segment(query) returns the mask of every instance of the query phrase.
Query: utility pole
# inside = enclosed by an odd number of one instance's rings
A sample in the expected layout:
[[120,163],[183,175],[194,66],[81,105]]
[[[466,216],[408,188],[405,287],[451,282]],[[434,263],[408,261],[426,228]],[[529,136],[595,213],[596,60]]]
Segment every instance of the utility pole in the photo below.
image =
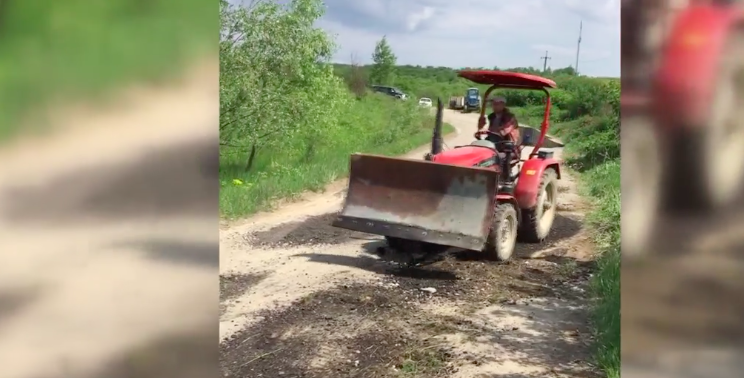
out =
[[580,50],[581,38],[583,26],[583,21],[580,21],[580,27],[578,40],[577,45],[576,58],[575,67],[575,73],[578,77],[579,71],[578,73],[579,56]]
[[547,61],[552,58],[548,56],[548,52],[546,49],[545,56],[544,56],[539,59],[543,60],[543,72],[546,72],[547,68]]

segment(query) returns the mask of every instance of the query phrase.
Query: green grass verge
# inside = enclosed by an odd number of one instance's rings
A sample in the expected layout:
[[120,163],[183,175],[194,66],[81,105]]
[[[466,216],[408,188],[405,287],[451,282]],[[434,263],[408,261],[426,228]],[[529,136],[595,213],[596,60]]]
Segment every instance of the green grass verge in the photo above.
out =
[[600,254],[597,260],[598,269],[591,283],[593,295],[596,301],[593,311],[593,323],[596,335],[595,354],[596,363],[606,374],[607,378],[620,378],[620,372],[620,227],[621,205],[620,180],[620,160],[616,159],[596,166],[579,175],[587,197],[594,199],[594,209],[588,216],[588,223],[591,229]]
[[[38,2],[8,1],[0,13],[0,52],[0,142],[9,139],[20,131],[22,121],[35,110],[47,104],[93,98],[103,91],[133,80],[151,80],[167,78],[180,74],[185,65],[214,46],[219,28],[219,19],[216,15],[216,4],[199,0],[171,1],[167,0],[132,1],[124,0],[69,0],[62,2]],[[204,17],[213,13],[215,17]]]
[[[233,219],[269,209],[276,200],[296,197],[305,191],[320,191],[328,184],[347,175],[349,166],[349,154],[357,152],[373,153],[394,156],[406,153],[416,148],[430,143],[433,124],[432,118],[428,116],[414,117],[405,121],[393,113],[411,110],[375,96],[369,96],[364,100],[355,103],[342,121],[342,125],[321,137],[299,137],[259,154],[250,172],[246,172],[244,168],[248,153],[235,153],[223,152],[220,165],[220,207],[222,217]],[[443,128],[445,134],[455,131],[451,125],[445,124]]]
[[619,378],[620,370],[620,239],[621,199],[620,174],[619,139],[616,133],[620,122],[615,114],[598,112],[597,116],[587,116],[554,125],[554,129],[567,145],[564,153],[566,164],[578,173],[582,194],[593,202],[593,209],[587,216],[587,225],[592,234],[597,250],[597,270],[591,281],[591,296],[594,302],[592,309],[592,325],[595,334],[594,357],[596,363],[605,373],[607,378]]

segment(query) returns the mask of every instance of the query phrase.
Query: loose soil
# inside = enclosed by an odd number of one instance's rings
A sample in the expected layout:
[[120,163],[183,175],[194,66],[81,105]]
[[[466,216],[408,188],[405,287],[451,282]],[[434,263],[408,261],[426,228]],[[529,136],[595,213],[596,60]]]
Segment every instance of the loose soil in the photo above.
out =
[[[406,268],[390,268],[389,275],[375,284],[354,284],[315,293],[305,297],[284,310],[266,310],[259,314],[261,321],[231,336],[221,344],[221,361],[226,377],[271,377],[275,376],[298,377],[449,377],[459,372],[464,377],[486,365],[501,365],[499,354],[488,353],[488,345],[499,345],[507,355],[517,356],[526,348],[535,349],[534,355],[521,357],[525,365],[532,364],[550,366],[553,376],[596,377],[588,363],[587,344],[591,341],[585,312],[579,308],[566,311],[566,318],[555,324],[549,324],[558,303],[583,303],[586,281],[594,267],[591,262],[579,263],[521,259],[511,263],[501,264],[461,260],[456,255],[426,267]],[[491,317],[507,318],[525,315],[530,322],[490,323],[485,320]],[[536,370],[536,376],[546,376],[544,370]],[[421,289],[435,288],[434,294]]]
[[226,302],[240,297],[245,292],[262,280],[266,276],[259,274],[237,274],[235,275],[220,275],[220,313],[223,315],[227,308]]
[[331,224],[336,217],[337,213],[330,213],[312,217],[302,222],[294,222],[280,225],[265,231],[256,232],[248,235],[254,245],[265,247],[280,247],[319,244],[341,244],[355,239],[362,240],[370,240],[375,238],[369,234],[332,227]]

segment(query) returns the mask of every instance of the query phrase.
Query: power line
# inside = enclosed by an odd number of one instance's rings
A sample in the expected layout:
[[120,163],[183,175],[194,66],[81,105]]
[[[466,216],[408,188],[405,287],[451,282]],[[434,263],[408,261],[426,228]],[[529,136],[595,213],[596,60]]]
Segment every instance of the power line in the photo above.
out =
[[545,56],[544,56],[539,59],[543,60],[543,71],[545,72],[547,69],[547,61],[552,58],[548,56],[548,52],[546,49]]
[[576,57],[575,68],[574,66],[575,73],[578,77],[579,71],[578,72],[579,63],[579,59],[581,39],[582,32],[583,26],[583,21],[584,20],[580,21],[580,26],[579,35],[577,43]]

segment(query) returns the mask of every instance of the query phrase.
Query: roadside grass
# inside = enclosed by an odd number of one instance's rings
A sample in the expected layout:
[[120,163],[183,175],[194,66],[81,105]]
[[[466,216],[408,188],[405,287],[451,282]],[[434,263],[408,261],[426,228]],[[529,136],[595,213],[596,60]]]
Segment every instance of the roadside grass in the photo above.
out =
[[[254,165],[250,171],[245,170],[248,153],[241,151],[234,153],[223,153],[220,165],[220,209],[222,217],[233,219],[269,209],[279,200],[295,198],[305,191],[319,191],[332,182],[348,175],[350,154],[357,152],[381,154],[391,156],[401,155],[431,142],[433,119],[430,115],[412,110],[409,106],[375,96],[369,96],[353,103],[340,121],[339,127],[326,130],[323,135],[302,135],[258,152]],[[444,124],[443,135],[455,131],[451,125]]]
[[556,273],[561,279],[567,280],[576,275],[579,267],[575,260],[568,260],[561,263],[557,266]]
[[593,313],[593,321],[596,335],[595,356],[596,362],[609,378],[620,378],[620,263],[621,259],[620,248],[620,228],[621,206],[620,179],[620,159],[615,159],[597,166],[581,174],[581,179],[588,198],[594,198],[594,210],[588,216],[589,225],[592,229],[594,238],[598,248],[597,271],[591,282],[592,291],[596,300]]
[[[197,0],[186,0],[178,2],[163,0],[140,1],[112,0],[108,1],[86,0],[70,0],[63,2],[35,2],[9,1],[2,4],[0,52],[0,142],[6,141],[21,132],[21,126],[30,126],[28,119],[36,109],[72,101],[97,99],[107,90],[131,81],[162,80],[177,77],[194,58],[198,58],[214,45],[220,19],[203,16],[215,11],[215,5]],[[44,131],[42,127],[22,132]],[[33,126],[44,124],[36,121]]]
[[592,210],[587,216],[587,223],[597,248],[597,269],[591,281],[591,292],[593,301],[592,316],[592,326],[595,334],[594,357],[596,365],[603,370],[607,378],[619,378],[620,374],[620,230],[621,204],[619,140],[617,133],[620,124],[617,115],[610,112],[599,112],[593,116],[586,116],[556,125],[555,129],[566,144],[565,163],[577,172],[583,197],[590,199],[593,205]]
[[447,376],[450,369],[447,363],[449,357],[442,351],[438,349],[429,347],[423,347],[419,345],[415,348],[411,348],[401,356],[401,360],[397,368],[401,378],[425,378]]
[[[509,107],[509,109],[515,116],[520,123],[521,124],[525,124],[539,129],[541,124],[542,124],[544,112],[544,106],[540,105],[534,105],[530,106],[514,107]],[[551,122],[551,127],[555,122]],[[551,121],[554,117],[551,115]],[[553,134],[552,129],[550,134]]]

